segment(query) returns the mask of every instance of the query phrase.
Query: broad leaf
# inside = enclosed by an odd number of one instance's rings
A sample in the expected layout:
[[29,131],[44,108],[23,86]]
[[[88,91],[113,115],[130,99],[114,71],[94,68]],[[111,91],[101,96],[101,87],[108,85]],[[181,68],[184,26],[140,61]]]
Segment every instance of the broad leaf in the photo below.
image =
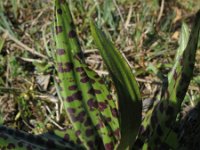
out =
[[120,114],[120,123],[121,135],[122,137],[120,141],[119,149],[124,149],[128,147],[131,147],[138,132],[139,127],[141,122],[141,117],[142,103],[138,85],[132,72],[128,64],[119,52],[105,35],[105,34],[98,29],[92,21],[91,22],[90,26],[91,26],[92,35],[96,44],[97,45],[110,74],[114,83],[118,95],[118,99]]
[[55,28],[56,34],[55,36],[57,53],[56,56],[56,60],[58,75],[60,80],[61,94],[65,108],[66,113],[67,113],[80,142],[78,142],[88,149],[96,149],[102,146],[106,149],[112,149],[116,146],[118,142],[120,137],[119,130],[119,125],[117,115],[118,113],[114,102],[102,80],[101,80],[99,76],[85,65],[84,62],[81,49],[79,45],[75,30],[69,9],[67,4],[65,1],[61,0],[60,1],[56,0],[55,5]]

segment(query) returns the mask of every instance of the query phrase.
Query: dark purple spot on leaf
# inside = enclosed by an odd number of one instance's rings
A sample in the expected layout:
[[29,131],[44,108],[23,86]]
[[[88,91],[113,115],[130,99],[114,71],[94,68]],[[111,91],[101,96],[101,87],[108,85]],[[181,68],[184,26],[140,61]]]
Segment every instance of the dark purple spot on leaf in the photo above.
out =
[[112,95],[108,94],[110,95],[107,95],[107,99],[110,100],[112,100]]
[[56,34],[58,34],[62,32],[63,31],[62,26],[57,26],[55,27],[56,31]]
[[77,86],[75,85],[71,85],[73,86],[69,86],[68,89],[73,91],[74,90],[78,89],[77,88]]
[[76,99],[81,100],[82,98],[82,92],[80,91],[78,91],[74,94],[73,95],[74,99]]
[[57,13],[60,14],[62,14],[62,9],[58,8],[60,9],[57,9]]
[[145,129],[143,125],[141,125],[139,131],[140,134],[143,135],[145,131]]
[[81,132],[79,129],[78,132],[77,130],[75,134],[77,135],[75,136],[78,136],[82,133]]
[[178,76],[176,71],[174,71],[174,75],[173,76],[174,80],[178,80],[177,79]]
[[84,55],[82,51],[77,53],[77,57],[82,60],[84,57]]
[[76,120],[80,122],[84,122],[84,117],[85,119],[86,113],[83,111],[81,112],[77,115]]
[[108,136],[113,137],[113,133],[112,132],[108,132]]
[[72,108],[68,108],[67,111],[69,114],[74,114],[76,111],[76,109]]
[[120,138],[120,129],[119,128],[115,130],[114,133],[115,137]]
[[180,65],[183,66],[183,62],[184,62],[183,58],[181,57],[179,60]]
[[73,63],[67,62],[69,63],[65,63],[64,72],[68,72],[72,71],[73,67]]
[[82,98],[82,92],[80,91],[78,91],[70,96],[68,96],[66,100],[69,102],[71,102],[75,100],[81,100]]
[[67,134],[65,134],[63,140],[65,141],[69,141],[70,140],[70,136]]
[[64,71],[63,67],[62,66],[58,66],[58,71],[59,73],[63,73]]
[[77,67],[76,70],[78,72],[83,72],[85,70],[81,67]]
[[67,1],[64,0],[59,0],[60,3],[63,4]]
[[103,110],[107,108],[107,106],[105,102],[99,102],[98,105],[98,107],[100,111],[105,111]]
[[76,117],[75,118],[74,114],[69,114],[72,121],[73,122],[74,122],[78,121]]
[[93,110],[97,108],[98,108],[98,106],[97,102],[93,99],[92,98],[88,100],[87,103],[91,110]]
[[114,107],[111,111],[113,116],[117,118],[118,116],[118,110],[115,108]]
[[92,87],[88,92],[88,94],[95,95],[94,89]]
[[63,49],[57,49],[57,55],[64,55],[65,54],[65,50]]
[[86,127],[91,125],[92,123],[90,118],[88,117],[85,122],[84,124]]
[[110,143],[105,144],[105,150],[113,150],[114,149],[114,145],[111,141]]
[[62,68],[63,64],[62,62],[58,62],[57,64],[60,68],[61,66]]
[[108,122],[110,122],[112,120],[111,117],[107,117],[106,120]]
[[70,102],[74,101],[74,98],[72,96],[68,96],[66,100],[68,101],[66,102]]
[[87,129],[86,132],[86,136],[88,136],[88,137],[93,135],[94,134],[94,130],[92,129]]
[[71,30],[68,34],[69,38],[75,38],[76,36],[76,32],[73,30]]
[[89,82],[89,77],[85,76],[87,77],[85,77],[80,80],[82,83],[86,83]]
[[98,131],[99,129],[104,127],[103,121],[102,120],[95,126]]
[[99,82],[101,84],[105,84],[104,80],[102,79],[100,79]]
[[84,72],[83,72],[79,75],[82,77],[86,77],[88,75]]
[[94,89],[95,94],[101,94],[101,91],[96,89]]

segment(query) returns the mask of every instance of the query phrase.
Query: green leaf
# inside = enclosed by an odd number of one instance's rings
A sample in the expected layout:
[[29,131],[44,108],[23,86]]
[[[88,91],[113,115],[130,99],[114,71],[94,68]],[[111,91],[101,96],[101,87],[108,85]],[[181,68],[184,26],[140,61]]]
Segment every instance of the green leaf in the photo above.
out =
[[[175,62],[173,68],[176,68],[179,63],[179,60],[183,53],[187,45],[189,38],[189,29],[187,25],[188,24],[186,24],[183,22],[181,30],[181,32],[179,40],[179,48],[177,50],[175,58]],[[168,75],[168,81],[171,81],[173,76],[173,75],[172,73],[174,72],[169,72],[171,73]]]
[[[100,52],[107,67],[114,83],[117,91],[120,114],[120,123],[121,135],[122,137],[120,142],[119,149],[124,149],[128,147],[131,147],[136,137],[141,121],[141,115],[142,105],[141,98],[138,85],[134,76],[128,64],[118,50],[115,49],[114,46],[106,36],[97,28],[95,24],[91,21],[90,25],[93,38],[100,51]],[[129,116],[131,117],[127,117],[127,115]]]
[[161,149],[163,146],[168,149],[180,149],[176,147],[178,146],[177,135],[173,130],[177,115],[179,112],[183,101],[187,91],[189,85],[193,75],[193,70],[194,66],[197,47],[200,28],[200,11],[198,11],[188,42],[186,47],[182,53],[182,51],[185,46],[185,41],[187,41],[187,35],[182,33],[182,35],[185,35],[186,37],[182,37],[181,42],[182,43],[181,48],[177,53],[176,61],[171,73],[169,76],[168,85],[163,92],[161,96],[161,100],[155,103],[152,109],[148,113],[145,117],[142,123],[141,130],[138,136],[135,144],[135,148],[139,148],[146,149],[146,147],[150,149]]
[[[56,67],[58,72],[58,76],[60,80],[60,93],[62,97],[66,112],[79,139],[79,140],[86,149],[97,149],[99,146],[107,149],[109,146],[112,150],[116,146],[119,140],[119,125],[117,115],[117,111],[115,103],[112,98],[109,94],[108,90],[101,80],[98,75],[86,66],[83,59],[82,54],[81,48],[79,44],[75,29],[71,15],[68,5],[65,1],[61,1],[55,0],[55,26],[56,56]],[[102,145],[99,145],[94,142],[98,141],[98,143],[102,143]]]
[[[54,137],[54,138],[50,140],[50,138],[45,138],[45,136],[43,135],[33,135],[26,133],[22,131],[11,129],[4,126],[0,125],[0,149],[4,149],[5,148],[10,149],[23,150],[32,149],[37,150],[46,149],[58,149],[60,150],[73,149],[71,150],[76,149],[78,148],[69,143],[69,141],[65,141],[65,143],[61,143],[62,141],[62,139],[58,137]],[[56,139],[58,140],[55,140]]]
[[[173,78],[169,81],[168,91],[167,89],[166,93],[166,97],[168,97],[170,100],[171,101],[178,104],[179,107],[181,104],[187,91],[191,78],[192,80],[193,75],[193,71],[195,60],[196,53],[198,42],[199,33],[200,27],[200,11],[199,11],[196,16],[196,18],[194,24],[192,28],[189,39],[187,43],[187,46],[185,46],[184,42],[181,43],[182,48],[186,47],[184,51],[182,53],[178,51],[177,57],[175,57],[179,59],[174,62],[178,64],[172,69]],[[180,41],[187,41],[187,34],[185,40],[183,39]],[[168,92],[171,94],[167,96],[167,94]]]

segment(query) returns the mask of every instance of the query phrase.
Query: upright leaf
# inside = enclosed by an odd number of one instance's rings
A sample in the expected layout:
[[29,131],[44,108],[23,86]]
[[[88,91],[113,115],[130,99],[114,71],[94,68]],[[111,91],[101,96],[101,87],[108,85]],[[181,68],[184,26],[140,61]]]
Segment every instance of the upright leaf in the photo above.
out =
[[68,5],[65,0],[55,0],[55,29],[56,33],[55,37],[56,41],[56,47],[57,51],[56,60],[58,74],[60,81],[61,93],[66,111],[71,121],[77,135],[80,141],[79,143],[82,143],[85,148],[90,149],[98,149],[99,146],[102,146],[106,149],[113,149],[117,145],[120,134],[119,133],[119,125],[117,115],[117,111],[116,106],[106,87],[103,82],[98,75],[86,66],[83,59],[73,23]]
[[200,10],[196,16],[196,17],[187,45],[183,53],[179,51],[177,55],[177,59],[174,67],[170,76],[169,77],[168,86],[164,92],[159,102],[155,104],[153,108],[149,112],[146,116],[142,123],[139,135],[135,144],[135,148],[140,149],[140,148],[145,149],[161,149],[164,147],[167,149],[176,149],[177,143],[175,135],[170,137],[172,137],[175,139],[170,139],[171,142],[169,142],[168,137],[169,134],[172,134],[172,129],[176,119],[177,114],[180,110],[182,101],[183,101],[189,85],[190,81],[192,78],[196,52],[197,48],[199,34],[200,26]]
[[128,64],[122,56],[119,51],[115,49],[113,44],[106,37],[95,25],[91,20],[91,24],[90,24],[92,35],[96,44],[98,47],[105,63],[108,69],[113,81],[117,91],[118,97],[119,106],[120,114],[120,121],[121,137],[122,135],[120,142],[119,149],[124,149],[128,147],[131,147],[136,136],[141,122],[141,115],[142,105],[141,98],[139,90],[138,85],[132,72]]
[[[178,64],[179,65],[180,65],[179,60],[181,56],[182,56],[185,49],[187,45],[189,38],[189,31],[188,27],[184,22],[182,25],[180,37],[179,42],[179,48],[178,48],[176,53],[175,60],[173,68],[176,69]],[[168,76],[168,81],[171,81],[173,77],[173,72],[172,70]]]

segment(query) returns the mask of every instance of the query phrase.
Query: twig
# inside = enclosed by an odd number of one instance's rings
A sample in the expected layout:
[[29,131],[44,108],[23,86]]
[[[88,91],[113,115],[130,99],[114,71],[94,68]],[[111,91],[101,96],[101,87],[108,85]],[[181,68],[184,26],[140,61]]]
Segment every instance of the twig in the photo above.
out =
[[7,34],[10,39],[11,40],[15,42],[15,43],[21,47],[18,47],[22,50],[26,50],[31,53],[40,57],[45,58],[43,59],[48,59],[48,57],[44,55],[39,53],[33,49],[29,47],[14,37],[6,30],[0,26],[0,30],[1,30],[6,33],[7,33]]
[[99,52],[99,50],[97,49],[86,49],[88,50],[84,50],[84,54],[93,53]]
[[128,28],[131,18],[133,10],[133,6],[131,5],[129,9],[128,15],[125,23],[125,29],[129,29]]
[[17,88],[1,87],[0,88],[0,93],[10,92],[21,93],[23,91],[21,89]]
[[43,63],[43,61],[42,60],[34,59],[26,58],[22,57],[18,57],[22,60],[28,62],[34,62],[39,63]]
[[161,3],[160,11],[157,19],[157,24],[159,22],[161,18],[163,13],[165,0],[162,0]]
[[[52,119],[52,118],[45,114],[45,115],[49,121],[59,128],[61,130],[65,129],[62,127]],[[46,110],[51,114],[51,111],[49,107],[47,106],[45,106]]]
[[113,0],[113,2],[115,6],[116,7],[121,19],[123,24],[125,23],[123,22],[125,22],[122,14],[117,4],[116,0]]
[[40,11],[40,12],[34,20],[33,21],[32,20],[31,27],[35,25],[37,21],[42,15],[44,12],[45,11]]

